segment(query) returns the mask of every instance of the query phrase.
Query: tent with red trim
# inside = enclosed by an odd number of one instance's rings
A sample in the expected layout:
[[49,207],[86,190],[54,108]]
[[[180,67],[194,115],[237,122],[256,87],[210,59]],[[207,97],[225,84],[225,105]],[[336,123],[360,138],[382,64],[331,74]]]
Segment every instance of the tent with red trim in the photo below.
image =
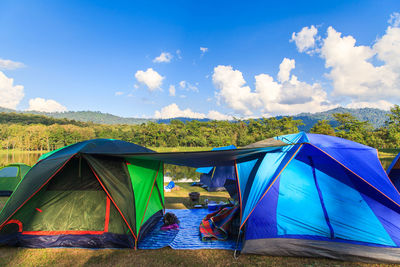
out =
[[75,144],[44,155],[26,175],[4,207],[0,215],[0,244],[30,247],[86,247],[93,248],[116,247],[135,247],[137,243],[155,223],[159,221],[163,214],[164,206],[163,181],[163,163],[158,160],[146,160],[136,159],[120,155],[129,154],[153,153],[153,151],[131,143],[116,140],[104,139],[96,139]]

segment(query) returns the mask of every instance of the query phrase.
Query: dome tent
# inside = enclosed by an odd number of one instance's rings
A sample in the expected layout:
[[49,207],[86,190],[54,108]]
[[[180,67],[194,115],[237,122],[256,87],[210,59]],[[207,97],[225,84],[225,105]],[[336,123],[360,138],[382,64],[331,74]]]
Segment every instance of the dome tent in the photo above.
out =
[[400,262],[400,196],[386,174],[379,160],[376,149],[340,138],[315,134],[298,133],[274,138],[290,144],[280,151],[270,152],[252,161],[238,160],[237,165],[239,188],[241,200],[241,227],[245,233],[242,253],[250,253],[285,256],[329,257],[334,259],[358,261],[383,262]]
[[0,168],[0,196],[10,196],[16,187],[31,167],[25,164],[21,163],[12,163]]
[[[212,192],[226,190],[225,185],[229,183],[228,188],[231,183],[230,182],[234,183],[235,179],[235,172],[233,164],[229,166],[223,166],[205,167],[196,169],[196,173],[197,172],[201,173],[200,179],[200,183],[206,186],[206,190]],[[233,144],[229,146],[223,147],[213,148],[212,151],[224,150],[228,150],[237,149]]]
[[0,215],[0,243],[11,245],[34,247],[135,247],[138,241],[162,216],[164,207],[163,182],[163,163],[158,161],[134,159],[123,155],[135,153],[149,153],[153,151],[137,145],[122,141],[106,139],[96,139],[78,143],[44,155],[27,174],[4,207]]

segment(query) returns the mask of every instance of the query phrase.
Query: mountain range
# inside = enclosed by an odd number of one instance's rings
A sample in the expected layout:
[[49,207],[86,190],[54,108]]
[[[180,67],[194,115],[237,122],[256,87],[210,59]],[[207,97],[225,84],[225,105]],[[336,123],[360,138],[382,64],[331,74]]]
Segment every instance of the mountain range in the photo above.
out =
[[[19,111],[0,107],[0,113],[12,113],[42,115],[56,119],[65,119],[83,122],[91,122],[101,124],[138,124],[150,122],[161,123],[168,123],[172,120],[179,120],[184,122],[194,120],[205,121],[209,121],[209,119],[197,119],[178,117],[180,118],[166,119],[151,119],[122,117],[97,111],[74,111],[49,113],[45,112],[27,111]],[[299,130],[308,132],[314,124],[320,120],[326,120],[330,121],[331,125],[335,127],[337,124],[332,115],[335,113],[349,113],[356,117],[357,119],[370,122],[374,128],[382,127],[387,119],[388,111],[372,108],[363,108],[355,109],[338,107],[324,112],[312,113],[302,113],[292,116],[295,119],[301,119],[305,125],[299,127]],[[277,116],[278,120],[284,116]]]

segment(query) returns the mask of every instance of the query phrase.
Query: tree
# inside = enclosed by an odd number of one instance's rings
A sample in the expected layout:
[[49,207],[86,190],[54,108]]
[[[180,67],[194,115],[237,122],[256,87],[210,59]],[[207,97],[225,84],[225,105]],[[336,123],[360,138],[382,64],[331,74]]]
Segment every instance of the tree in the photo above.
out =
[[331,126],[328,120],[320,120],[310,129],[310,133],[314,133],[327,135],[336,136],[334,128]]

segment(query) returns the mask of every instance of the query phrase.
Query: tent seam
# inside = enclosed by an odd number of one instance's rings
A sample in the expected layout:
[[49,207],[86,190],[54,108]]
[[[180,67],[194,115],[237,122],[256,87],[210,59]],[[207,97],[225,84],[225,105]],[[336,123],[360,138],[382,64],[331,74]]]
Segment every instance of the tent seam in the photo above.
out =
[[248,215],[245,220],[241,225],[239,229],[241,229],[246,222],[247,220],[258,205],[265,196],[272,186],[276,181],[277,179],[286,168],[288,165],[293,159],[296,156],[300,149],[303,145],[303,143],[302,143],[289,160],[279,173],[274,179],[263,195],[261,197],[259,200]]

